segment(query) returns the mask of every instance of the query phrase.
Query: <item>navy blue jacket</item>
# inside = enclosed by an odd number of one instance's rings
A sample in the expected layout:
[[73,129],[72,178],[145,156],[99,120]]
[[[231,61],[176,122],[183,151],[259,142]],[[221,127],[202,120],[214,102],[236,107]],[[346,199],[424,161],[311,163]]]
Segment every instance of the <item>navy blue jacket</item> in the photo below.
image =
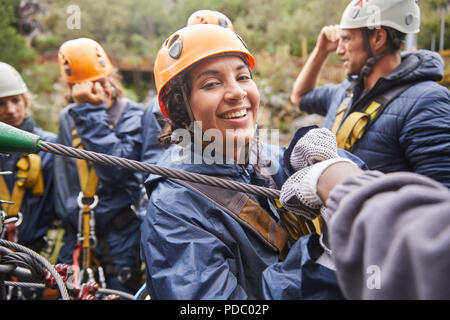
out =
[[157,163],[161,155],[164,151],[158,140],[158,138],[161,133],[165,118],[160,109],[157,96],[148,104],[148,105],[143,114],[142,121],[142,138],[143,136],[142,144],[141,161],[153,164]]
[[[340,292],[333,271],[314,262],[316,257],[310,252],[320,250],[311,250],[317,242],[317,237],[307,236],[296,242],[291,249],[285,262],[279,262],[277,253],[218,206],[196,192],[162,176],[150,175],[146,182],[146,186],[149,197],[148,210],[141,227],[141,256],[146,265],[147,276],[146,281],[147,289],[152,299],[297,299],[341,298]],[[192,161],[195,152],[173,144],[160,158],[158,165],[186,171],[210,175],[256,185],[269,186],[269,180],[259,175],[252,164],[245,166],[239,165],[235,162],[228,164],[208,164],[203,160],[199,165]],[[272,178],[275,188],[280,189],[290,172],[282,165],[285,149],[277,146],[262,145],[263,153],[275,169]],[[279,223],[279,215],[267,198],[257,195],[254,199]]]
[[[380,78],[375,85],[367,94],[368,98],[396,85],[415,83],[390,103],[381,115],[365,134],[356,144],[352,152],[364,161],[370,169],[384,172],[409,171],[425,175],[438,181],[450,188],[450,93],[448,89],[435,82],[442,79],[444,64],[442,58],[436,53],[425,50],[421,50],[411,53],[402,53],[402,64],[385,78]],[[303,111],[320,114],[326,117],[323,127],[332,128],[337,109],[344,98],[346,89],[349,85],[349,80],[337,85],[328,84],[313,90],[302,96],[299,107]],[[354,100],[361,96],[362,90],[361,85],[354,88]]]
[[[53,187],[53,170],[54,156],[50,153],[41,151],[37,154],[41,157],[41,165],[44,183],[44,195],[34,197],[31,190],[26,190],[20,211],[23,216],[23,221],[18,229],[18,243],[25,245],[30,245],[35,241],[45,236],[55,215],[53,199],[54,194]],[[17,169],[16,164],[23,155],[22,153],[14,153],[9,156],[0,154],[0,167],[2,171],[12,171],[13,175],[5,175],[3,176],[11,194],[15,183],[15,177],[17,173]],[[45,131],[35,125],[34,121],[31,117],[27,117],[24,121],[18,128],[40,136],[45,141],[52,142],[56,142],[56,134]]]
[[[112,128],[110,117],[104,105],[96,106],[85,104],[70,105],[61,111],[59,126],[58,143],[72,147],[72,137],[71,130],[75,126],[82,141],[84,149],[115,156],[136,160],[140,160],[141,140],[141,128],[142,106],[131,101],[128,101],[120,117]],[[118,213],[126,207],[136,203],[139,198],[139,185],[142,179],[141,173],[112,166],[94,164],[95,170],[99,180],[97,191],[99,203],[95,210],[96,226],[104,226]],[[78,224],[78,213],[80,209],[77,203],[77,197],[80,191],[80,187],[76,163],[76,159],[59,156],[55,156],[55,167],[56,209],[62,220],[69,223],[76,228]]]

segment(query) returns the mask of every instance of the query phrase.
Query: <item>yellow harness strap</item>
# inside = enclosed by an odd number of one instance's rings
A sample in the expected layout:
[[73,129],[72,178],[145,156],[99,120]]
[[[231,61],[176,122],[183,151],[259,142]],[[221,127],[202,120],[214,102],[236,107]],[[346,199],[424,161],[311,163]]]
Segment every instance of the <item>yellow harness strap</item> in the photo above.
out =
[[[81,191],[82,191],[85,198],[93,198],[96,193],[97,188],[99,179],[96,174],[91,162],[88,163],[86,160],[76,159],[76,163],[77,165]],[[81,138],[79,137],[76,129],[72,129],[72,134],[73,138],[72,143],[72,147],[82,150],[84,149],[81,142]]]
[[21,207],[26,189],[31,189],[33,196],[42,196],[44,192],[44,183],[41,165],[41,158],[36,154],[26,154],[15,164],[18,169],[16,176],[16,180],[14,185],[12,194],[10,193],[3,176],[0,176],[0,197],[4,200],[14,202],[14,204],[4,204],[5,211],[8,216],[17,216]]
[[363,136],[370,121],[375,118],[381,105],[380,103],[373,101],[366,109],[364,112],[351,112],[342,123],[342,119],[347,110],[348,105],[341,105],[338,110],[332,129],[332,132],[336,135],[338,147],[349,151],[357,141]]
[[[76,159],[76,162],[81,190],[83,194],[83,198],[92,199],[94,198],[98,185],[99,180],[92,163],[81,159]],[[83,267],[90,267],[91,262],[90,243],[90,227],[91,209],[89,204],[83,204],[83,224],[82,229],[83,237],[83,241],[82,245],[84,253],[83,258]],[[81,137],[79,137],[75,127],[72,131],[72,147],[82,150],[84,149],[81,142]]]
[[320,235],[322,232],[322,217],[320,216],[313,220],[309,223],[302,217],[296,215],[282,207],[281,203],[278,199],[274,199],[274,204],[279,212],[282,223],[288,234],[293,241],[295,241],[302,236],[307,235],[314,232]]

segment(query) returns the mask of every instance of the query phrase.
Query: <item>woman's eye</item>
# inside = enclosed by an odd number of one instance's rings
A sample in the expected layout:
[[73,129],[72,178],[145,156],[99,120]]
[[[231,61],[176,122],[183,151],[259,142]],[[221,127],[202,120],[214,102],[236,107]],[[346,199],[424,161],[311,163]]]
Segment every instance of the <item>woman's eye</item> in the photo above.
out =
[[249,80],[251,79],[250,75],[244,74],[246,75],[240,75],[238,78],[239,81],[245,80]]
[[216,81],[212,82],[208,82],[203,85],[202,88],[207,89],[212,88],[217,85],[219,84],[219,82],[215,82]]

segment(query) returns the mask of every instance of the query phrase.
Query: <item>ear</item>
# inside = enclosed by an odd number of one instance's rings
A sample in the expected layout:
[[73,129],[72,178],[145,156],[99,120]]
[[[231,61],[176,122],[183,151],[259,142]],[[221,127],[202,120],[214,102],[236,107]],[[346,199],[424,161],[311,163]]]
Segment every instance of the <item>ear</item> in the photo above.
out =
[[21,94],[21,97],[24,103],[25,110],[26,109],[27,109],[30,103],[30,96],[29,98],[28,94]]
[[374,53],[374,55],[376,55],[384,51],[388,44],[387,43],[387,39],[388,35],[386,30],[383,28],[378,28],[372,33],[371,42],[372,49]]

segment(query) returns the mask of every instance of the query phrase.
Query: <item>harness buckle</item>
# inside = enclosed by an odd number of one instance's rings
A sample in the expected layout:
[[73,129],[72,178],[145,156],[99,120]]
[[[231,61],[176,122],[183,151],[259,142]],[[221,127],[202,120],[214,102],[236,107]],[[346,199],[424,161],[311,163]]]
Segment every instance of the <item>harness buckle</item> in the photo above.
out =
[[83,201],[91,199],[92,200],[90,204],[89,203],[89,207],[91,210],[95,209],[98,204],[99,200],[98,196],[96,195],[95,194],[93,198],[85,198],[83,193],[81,190],[77,198],[77,202],[80,209],[83,209],[85,204]]

